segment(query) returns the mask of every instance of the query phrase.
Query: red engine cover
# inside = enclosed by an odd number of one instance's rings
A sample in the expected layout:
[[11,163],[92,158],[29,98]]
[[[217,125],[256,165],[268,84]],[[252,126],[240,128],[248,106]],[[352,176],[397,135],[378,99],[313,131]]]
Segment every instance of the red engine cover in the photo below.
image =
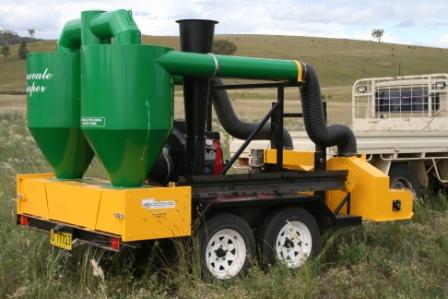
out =
[[213,146],[216,155],[215,162],[213,170],[213,175],[216,175],[221,174],[222,171],[224,167],[223,156],[223,152],[219,139],[214,139],[213,142]]

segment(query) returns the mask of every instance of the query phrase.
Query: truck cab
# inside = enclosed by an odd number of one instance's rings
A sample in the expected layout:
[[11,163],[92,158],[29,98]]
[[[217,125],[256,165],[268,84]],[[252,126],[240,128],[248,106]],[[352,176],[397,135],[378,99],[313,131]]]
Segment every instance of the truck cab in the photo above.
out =
[[360,79],[354,83],[352,94],[352,126],[359,140],[360,149],[373,165],[391,175],[391,184],[395,187],[405,187],[412,188],[417,195],[422,195],[427,187],[434,187],[445,186],[448,181],[448,114],[447,110],[448,104],[448,74],[431,74],[425,75],[373,78]]

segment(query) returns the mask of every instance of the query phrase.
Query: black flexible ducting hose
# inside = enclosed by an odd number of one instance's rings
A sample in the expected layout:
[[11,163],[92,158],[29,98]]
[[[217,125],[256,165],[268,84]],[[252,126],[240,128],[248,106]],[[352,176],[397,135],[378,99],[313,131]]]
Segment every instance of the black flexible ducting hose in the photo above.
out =
[[[314,143],[323,147],[338,146],[338,154],[342,156],[351,156],[356,155],[357,151],[356,138],[352,131],[349,127],[342,125],[335,125],[327,126],[324,115],[318,78],[314,70],[311,66],[301,63],[304,70],[304,83],[301,87],[301,96],[302,106],[305,128],[309,137]],[[175,122],[173,131],[148,178],[151,180],[163,185],[172,180],[177,180],[177,177],[183,174],[186,148],[185,139],[186,141],[185,122]],[[212,93],[213,105],[216,113],[222,125],[227,132],[235,138],[246,139],[258,124],[244,123],[236,115],[225,90],[216,89],[212,89]],[[256,137],[258,139],[270,139],[270,123],[264,126]],[[292,140],[288,131],[284,130],[284,147],[292,147]],[[211,84],[216,85],[222,85],[222,80],[213,77]]]
[[351,156],[356,155],[357,151],[356,137],[353,132],[349,127],[342,125],[335,125],[327,126],[325,121],[321,97],[320,87],[318,78],[313,68],[309,65],[302,63],[304,71],[304,83],[301,88],[301,96],[302,106],[305,128],[310,139],[316,144],[323,147],[338,146],[338,155],[345,156]]
[[[212,100],[214,109],[219,120],[225,131],[235,138],[242,139],[247,139],[257,126],[257,123],[249,123],[241,121],[236,114],[233,108],[227,93],[224,89],[211,89]],[[259,140],[271,140],[271,124],[267,123],[257,134],[254,139]],[[288,131],[284,128],[283,135],[283,139],[284,147],[289,149],[293,148],[292,138]],[[211,81],[211,85],[218,86],[223,85],[222,79],[214,78]]]

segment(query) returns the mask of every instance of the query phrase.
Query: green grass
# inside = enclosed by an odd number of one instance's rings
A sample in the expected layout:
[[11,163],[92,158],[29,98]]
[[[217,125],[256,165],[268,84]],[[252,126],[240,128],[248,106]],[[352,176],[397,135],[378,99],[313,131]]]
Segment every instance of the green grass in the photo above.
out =
[[[48,236],[38,232],[23,229],[15,225],[15,175],[19,173],[49,171],[48,167],[25,126],[24,112],[0,113],[0,297],[7,298],[227,298],[435,298],[448,298],[448,199],[442,194],[425,198],[416,203],[414,220],[389,223],[366,223],[362,226],[325,232],[323,236],[323,251],[319,256],[298,270],[292,271],[280,266],[265,270],[255,266],[247,276],[230,283],[206,283],[201,281],[196,246],[178,242],[174,248],[181,254],[179,266],[170,266],[165,261],[164,252],[157,246],[150,251],[148,262],[142,266],[142,272],[137,274],[132,270],[136,260],[131,253],[125,253],[118,256],[87,247],[76,247],[71,257],[49,246]],[[96,162],[88,172],[93,175],[104,174]]]

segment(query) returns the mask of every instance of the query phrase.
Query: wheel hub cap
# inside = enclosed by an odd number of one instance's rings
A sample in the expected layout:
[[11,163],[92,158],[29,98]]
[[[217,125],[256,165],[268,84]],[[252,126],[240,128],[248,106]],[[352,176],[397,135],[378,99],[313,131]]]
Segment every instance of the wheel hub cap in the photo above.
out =
[[311,233],[306,225],[299,221],[292,221],[285,224],[280,231],[276,240],[276,252],[278,260],[286,264],[290,268],[297,268],[303,264],[311,254],[312,246],[312,242]]
[[246,256],[246,246],[243,237],[237,231],[230,229],[224,229],[214,234],[210,239],[207,245],[205,255],[206,265],[211,274],[216,278],[222,280],[231,278],[239,274],[245,262]]

